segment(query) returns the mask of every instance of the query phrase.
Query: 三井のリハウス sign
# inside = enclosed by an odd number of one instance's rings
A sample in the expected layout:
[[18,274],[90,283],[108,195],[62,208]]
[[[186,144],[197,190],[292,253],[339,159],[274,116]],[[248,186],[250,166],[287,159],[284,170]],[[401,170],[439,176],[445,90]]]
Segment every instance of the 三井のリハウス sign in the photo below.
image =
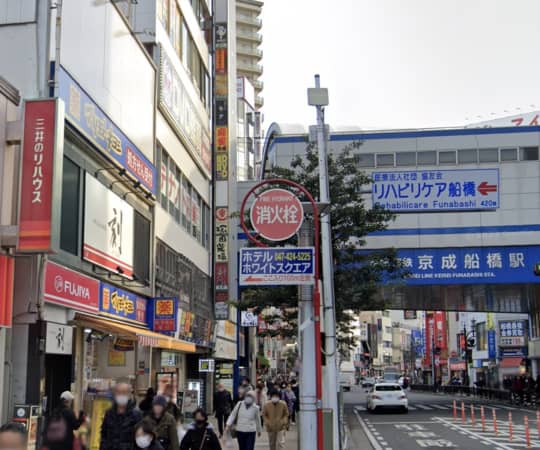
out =
[[498,169],[472,169],[470,170],[432,170],[376,172],[372,173],[372,200],[374,205],[379,205],[391,211],[404,212],[435,211],[484,210],[500,208],[499,196],[500,186]]
[[239,282],[241,286],[284,285],[310,285],[314,284],[314,251],[313,247],[306,247],[302,248],[241,248],[240,253]]

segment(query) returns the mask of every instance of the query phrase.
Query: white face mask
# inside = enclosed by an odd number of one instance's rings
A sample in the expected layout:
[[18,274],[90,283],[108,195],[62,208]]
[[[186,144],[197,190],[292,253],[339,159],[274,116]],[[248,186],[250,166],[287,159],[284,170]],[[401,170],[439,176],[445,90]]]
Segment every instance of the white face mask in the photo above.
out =
[[149,435],[143,435],[136,438],[136,443],[139,448],[147,448],[151,445],[152,441],[152,437]]
[[275,404],[279,402],[279,398],[277,397],[273,397],[272,396],[271,401]]
[[246,405],[252,405],[254,400],[253,399],[253,398],[249,396],[247,397],[246,397],[244,401]]
[[115,401],[117,405],[122,406],[126,406],[129,402],[129,396],[125,395],[118,395],[116,396],[115,397]]

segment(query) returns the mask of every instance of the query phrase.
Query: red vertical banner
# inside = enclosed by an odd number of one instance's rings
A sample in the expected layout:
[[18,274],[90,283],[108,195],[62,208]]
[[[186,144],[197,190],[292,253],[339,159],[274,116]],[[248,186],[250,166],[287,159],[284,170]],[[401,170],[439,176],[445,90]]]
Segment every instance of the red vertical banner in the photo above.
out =
[[433,313],[426,313],[425,318],[425,349],[426,351],[424,357],[424,367],[431,367],[432,361],[432,346],[433,342],[434,322],[434,317]]
[[57,116],[59,105],[56,99],[26,101],[25,105],[21,179],[20,185],[19,220],[19,236],[17,250],[23,252],[42,252],[49,253],[54,250],[52,235],[53,223],[53,199],[55,180],[55,168],[62,168],[61,161],[55,161],[56,140],[64,137],[56,136],[57,126]]
[[13,295],[14,291],[14,259],[5,255],[0,255],[0,327],[12,327],[12,321]]

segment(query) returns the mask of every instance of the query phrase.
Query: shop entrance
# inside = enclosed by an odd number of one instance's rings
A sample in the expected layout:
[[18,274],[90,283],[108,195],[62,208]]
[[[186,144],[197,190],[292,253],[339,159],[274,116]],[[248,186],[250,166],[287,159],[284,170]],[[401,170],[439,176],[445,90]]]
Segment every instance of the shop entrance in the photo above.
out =
[[59,406],[61,393],[67,390],[70,390],[72,375],[72,355],[65,355],[47,354],[45,358],[46,375],[45,394],[48,398],[48,402],[47,410],[50,411]]

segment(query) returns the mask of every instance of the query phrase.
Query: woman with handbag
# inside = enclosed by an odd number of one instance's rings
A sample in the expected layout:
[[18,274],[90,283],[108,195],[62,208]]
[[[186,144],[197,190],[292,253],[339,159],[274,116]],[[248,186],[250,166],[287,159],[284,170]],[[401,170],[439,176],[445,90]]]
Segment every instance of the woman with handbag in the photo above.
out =
[[255,444],[256,436],[260,437],[262,429],[260,412],[259,408],[256,404],[256,392],[250,391],[245,394],[245,398],[236,405],[227,422],[227,428],[234,438],[234,434],[238,440],[239,450],[254,450]]
[[208,416],[203,409],[199,408],[194,413],[194,417],[195,421],[189,426],[185,435],[180,445],[180,450],[222,450],[219,440],[212,427],[208,422]]

